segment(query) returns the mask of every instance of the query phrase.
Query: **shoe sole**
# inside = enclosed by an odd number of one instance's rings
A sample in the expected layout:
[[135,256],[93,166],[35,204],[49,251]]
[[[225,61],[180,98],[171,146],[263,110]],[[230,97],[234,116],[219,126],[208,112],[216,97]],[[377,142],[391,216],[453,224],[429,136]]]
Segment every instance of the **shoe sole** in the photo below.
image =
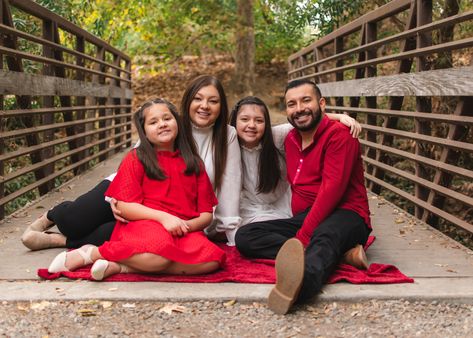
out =
[[304,248],[301,242],[296,239],[289,239],[280,249],[276,258],[276,284],[269,295],[268,300],[268,307],[277,314],[286,314],[294,303],[298,295],[302,285],[304,274]]
[[358,244],[358,245],[348,251],[343,257],[341,261],[341,263],[349,265],[354,267],[360,270],[366,270],[370,267],[369,266],[368,260],[366,254],[362,245]]

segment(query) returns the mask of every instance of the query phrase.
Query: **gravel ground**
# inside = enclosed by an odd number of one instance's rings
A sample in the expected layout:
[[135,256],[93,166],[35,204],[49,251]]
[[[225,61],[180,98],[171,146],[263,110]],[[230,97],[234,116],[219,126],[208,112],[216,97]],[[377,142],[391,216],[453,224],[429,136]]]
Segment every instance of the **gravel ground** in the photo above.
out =
[[116,302],[92,300],[79,302],[3,302],[0,306],[0,337],[56,337],[60,336],[83,337],[150,337],[154,336],[171,337],[299,337],[307,336],[320,337],[464,337],[473,335],[473,305],[431,302],[385,301],[375,301],[360,303],[319,303],[315,305],[299,306],[291,313],[285,316],[275,315],[260,303],[242,304],[231,301],[225,303],[204,301],[188,303],[128,302]]

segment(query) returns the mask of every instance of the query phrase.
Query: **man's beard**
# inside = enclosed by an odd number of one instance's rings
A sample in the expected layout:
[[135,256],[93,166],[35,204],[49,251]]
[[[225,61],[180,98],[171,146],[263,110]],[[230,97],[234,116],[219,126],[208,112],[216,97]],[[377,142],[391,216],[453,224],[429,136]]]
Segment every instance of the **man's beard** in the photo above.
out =
[[[319,123],[321,119],[322,116],[321,111],[319,106],[316,111],[313,111],[307,108],[306,110],[295,113],[290,117],[289,116],[287,117],[288,121],[293,127],[299,131],[300,131],[304,132],[313,130]],[[309,115],[313,118],[312,119],[308,124],[304,125],[301,126],[296,123],[294,119],[300,116],[304,116],[305,115]]]

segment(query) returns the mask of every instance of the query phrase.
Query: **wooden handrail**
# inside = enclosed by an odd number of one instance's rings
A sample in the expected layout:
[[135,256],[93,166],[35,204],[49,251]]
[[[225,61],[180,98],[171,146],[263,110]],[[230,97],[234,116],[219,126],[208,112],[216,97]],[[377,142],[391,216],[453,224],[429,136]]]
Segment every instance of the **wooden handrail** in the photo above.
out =
[[[131,101],[133,94],[131,87],[131,59],[126,54],[31,0],[0,0],[1,11],[0,22],[0,53],[3,57],[0,62],[0,107],[4,108],[0,112],[0,219],[14,210],[11,206],[26,193],[34,191],[36,195],[43,195],[58,185],[56,178],[71,170],[77,174],[89,169],[95,160],[102,161],[112,154],[123,150],[123,146],[131,146]],[[34,18],[34,23],[39,23],[40,35],[15,28],[12,13],[12,8]],[[61,43],[60,29],[66,32],[75,40],[75,47],[71,48]],[[96,55],[86,54],[86,43],[95,49]],[[21,39],[28,42],[26,48],[17,41]],[[25,68],[26,64],[34,67]],[[54,165],[60,161],[60,166]]]

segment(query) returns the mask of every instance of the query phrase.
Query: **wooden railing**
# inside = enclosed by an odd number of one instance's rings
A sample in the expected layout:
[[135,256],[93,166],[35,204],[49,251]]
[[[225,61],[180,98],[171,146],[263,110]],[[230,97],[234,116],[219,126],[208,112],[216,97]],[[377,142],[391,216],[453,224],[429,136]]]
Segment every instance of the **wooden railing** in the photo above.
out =
[[432,9],[432,1],[395,0],[361,17],[313,43],[289,57],[289,79],[311,79],[318,82],[323,95],[328,99],[328,110],[348,113],[361,121],[365,132],[361,140],[367,185],[369,189],[388,198],[431,225],[455,225],[473,233],[473,67],[472,63],[473,47],[473,12],[449,13],[448,17],[434,17]]
[[131,62],[128,56],[91,34],[30,0],[0,0],[0,95],[0,220],[7,213],[19,207],[21,203],[44,194],[75,175],[102,161],[131,142]]

